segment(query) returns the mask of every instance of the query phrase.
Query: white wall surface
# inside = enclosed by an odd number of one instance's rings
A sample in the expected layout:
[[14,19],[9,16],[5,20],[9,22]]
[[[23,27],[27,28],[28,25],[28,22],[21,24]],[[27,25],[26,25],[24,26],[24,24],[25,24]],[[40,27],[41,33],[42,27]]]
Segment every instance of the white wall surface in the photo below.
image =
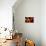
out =
[[[15,22],[15,28],[19,31],[17,32],[22,32],[23,33],[25,38],[28,37],[26,38],[31,39],[35,41],[36,45],[37,46],[42,46],[40,45],[41,43],[41,0],[23,0],[22,4],[21,2],[16,8],[16,5],[14,5],[14,10],[13,8],[14,12],[14,16]],[[26,16],[30,17],[29,16],[34,17],[34,23],[25,23],[25,17],[28,17]]]
[[[13,11],[14,11],[14,15],[15,15],[15,27],[19,32],[23,32],[24,33],[24,36],[27,36],[28,38],[34,38],[35,41],[36,41],[38,46],[39,46],[39,44],[41,42],[42,45],[40,45],[40,46],[46,46],[46,0],[41,0],[41,2],[40,2],[40,0],[28,0],[28,2],[24,2],[24,3],[22,2],[21,5],[17,5],[17,7],[16,6],[17,3],[14,5],[14,8]],[[24,21],[25,20],[25,16],[34,16],[35,19],[34,18],[35,22],[31,24],[27,24]],[[41,6],[40,6],[40,3],[41,3]],[[28,35],[25,34],[28,34]],[[29,36],[29,35],[31,35]],[[41,8],[41,9],[40,9]],[[15,11],[14,10],[15,10]],[[41,12],[40,11],[41,11]],[[41,35],[41,36],[40,35]],[[30,37],[31,36],[31,37]]]
[[16,1],[17,0],[0,0],[0,27],[6,27],[10,29],[12,28],[12,7]]
[[46,46],[46,0],[41,0],[41,34],[42,42],[42,46]]

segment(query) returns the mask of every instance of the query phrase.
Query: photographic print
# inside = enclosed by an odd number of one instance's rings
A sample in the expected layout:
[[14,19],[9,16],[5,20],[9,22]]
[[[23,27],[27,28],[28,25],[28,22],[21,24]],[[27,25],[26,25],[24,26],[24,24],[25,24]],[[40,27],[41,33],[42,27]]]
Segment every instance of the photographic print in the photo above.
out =
[[34,23],[34,17],[25,17],[25,23]]

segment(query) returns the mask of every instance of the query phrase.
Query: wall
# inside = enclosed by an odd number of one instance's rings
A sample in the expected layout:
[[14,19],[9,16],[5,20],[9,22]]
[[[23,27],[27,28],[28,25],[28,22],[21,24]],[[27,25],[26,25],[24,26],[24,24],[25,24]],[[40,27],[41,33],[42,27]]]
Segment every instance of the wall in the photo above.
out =
[[42,42],[42,46],[46,46],[46,0],[41,0],[41,16],[42,14],[41,19],[41,36],[42,40],[41,38]]
[[[15,27],[18,31],[18,32],[22,32],[23,33],[25,38],[31,39],[35,41],[36,45],[37,46],[41,46],[41,33],[40,35],[41,31],[41,0],[23,0],[18,6],[17,4],[17,8],[15,4],[13,7],[13,11],[15,22],[14,21]],[[34,17],[34,23],[25,23],[25,18],[26,16],[30,16]]]
[[12,29],[12,8],[13,4],[17,1],[15,0],[0,0],[0,27],[6,27],[10,29]]

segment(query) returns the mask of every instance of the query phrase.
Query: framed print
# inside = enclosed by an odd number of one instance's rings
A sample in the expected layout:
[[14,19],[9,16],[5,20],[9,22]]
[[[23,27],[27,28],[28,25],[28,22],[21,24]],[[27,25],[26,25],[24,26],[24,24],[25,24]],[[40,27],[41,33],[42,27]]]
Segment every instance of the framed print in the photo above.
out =
[[25,17],[25,23],[34,23],[34,17]]

